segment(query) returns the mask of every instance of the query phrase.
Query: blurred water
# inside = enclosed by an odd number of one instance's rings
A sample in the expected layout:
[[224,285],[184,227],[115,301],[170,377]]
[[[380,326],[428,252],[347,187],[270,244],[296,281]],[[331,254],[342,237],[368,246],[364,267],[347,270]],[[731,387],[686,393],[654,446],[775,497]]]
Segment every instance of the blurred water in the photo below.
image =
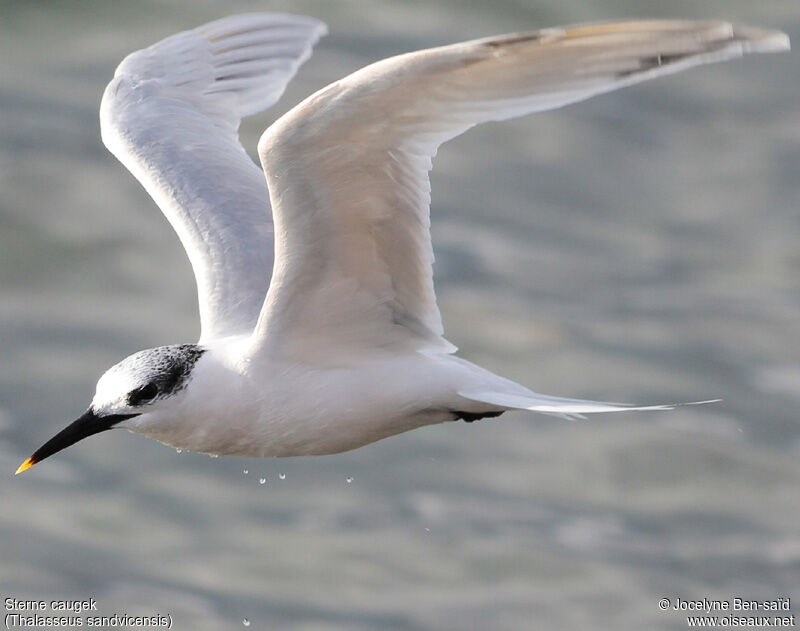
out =
[[482,423],[425,428],[337,457],[279,460],[212,458],[175,451],[121,431],[90,439],[16,479],[10,476],[21,460],[86,407],[97,376],[121,357],[140,348],[195,339],[198,329],[192,276],[179,243],[143,190],[100,144],[96,108],[103,88],[122,56],[173,32],[234,12],[275,9],[316,15],[332,29],[276,108],[242,126],[245,145],[253,152],[260,130],[302,97],[370,61],[398,52],[501,32],[613,17],[717,17],[783,28],[800,43],[800,15],[794,0],[650,3],[635,1],[488,2],[312,1],[4,2],[0,7],[0,336],[0,489],[0,583],[3,595],[21,598],[96,598],[103,614],[171,613],[178,629],[238,629],[247,617],[253,629],[679,629],[686,624],[679,615],[658,612],[659,597],[800,597],[799,404],[800,396],[800,197],[796,181],[800,159],[800,74],[796,54],[758,57],[692,72],[530,119],[480,127],[441,150],[433,177],[437,290],[449,336],[464,356],[547,394],[644,402],[723,398],[723,404],[664,413],[610,416],[576,424],[517,414]]

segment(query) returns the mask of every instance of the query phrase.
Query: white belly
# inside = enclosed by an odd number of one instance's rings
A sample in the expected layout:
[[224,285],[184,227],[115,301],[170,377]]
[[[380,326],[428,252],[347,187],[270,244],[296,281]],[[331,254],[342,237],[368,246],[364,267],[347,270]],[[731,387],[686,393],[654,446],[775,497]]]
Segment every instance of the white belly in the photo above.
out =
[[243,375],[227,369],[222,372],[210,362],[205,366],[198,366],[197,374],[190,385],[191,391],[170,421],[163,417],[151,422],[145,418],[128,428],[173,446],[204,453],[250,456],[294,456],[331,454],[353,449],[386,437],[426,425],[454,419],[453,409],[470,409],[473,405],[456,396],[457,389],[470,381],[490,374],[475,366],[448,356],[430,357],[415,353],[407,356],[372,359],[344,367],[310,369],[306,367],[271,364],[250,369]]

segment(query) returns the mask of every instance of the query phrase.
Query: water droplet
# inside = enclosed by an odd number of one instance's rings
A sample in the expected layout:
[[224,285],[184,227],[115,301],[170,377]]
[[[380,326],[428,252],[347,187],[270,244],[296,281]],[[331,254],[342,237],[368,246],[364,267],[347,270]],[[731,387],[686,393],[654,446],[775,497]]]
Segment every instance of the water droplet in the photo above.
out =
[[176,448],[176,452],[177,454],[181,454],[183,450],[180,448]]
[[249,471],[248,469],[243,469],[242,473],[246,476],[247,474],[248,476]]
[[259,484],[264,485],[266,482],[266,478],[263,477],[259,479]]
[[351,484],[353,482],[354,478],[352,476],[348,476],[346,479],[347,484]]
[[220,456],[217,454],[209,454],[211,458],[217,458]]
[[245,627],[249,627],[250,625],[251,624],[249,619],[248,618],[244,618],[242,621],[242,623]]
[[285,480],[286,478],[286,474],[284,473],[279,473],[279,479],[281,480]]
[[426,532],[430,532],[431,531],[430,528],[426,527],[425,530]]

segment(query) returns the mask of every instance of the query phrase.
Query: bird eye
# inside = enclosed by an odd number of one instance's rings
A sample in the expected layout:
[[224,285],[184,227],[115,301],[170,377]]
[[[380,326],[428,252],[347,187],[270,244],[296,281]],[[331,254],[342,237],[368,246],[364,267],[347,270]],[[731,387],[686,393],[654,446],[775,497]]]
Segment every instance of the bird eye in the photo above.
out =
[[128,397],[129,404],[135,406],[153,399],[158,395],[158,389],[155,383],[151,382],[131,392]]

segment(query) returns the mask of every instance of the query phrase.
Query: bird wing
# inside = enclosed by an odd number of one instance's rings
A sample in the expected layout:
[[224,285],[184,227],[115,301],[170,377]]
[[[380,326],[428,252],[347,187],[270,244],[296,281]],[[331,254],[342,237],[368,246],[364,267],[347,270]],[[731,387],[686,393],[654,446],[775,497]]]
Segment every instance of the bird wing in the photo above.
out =
[[237,131],[241,118],[262,111],[277,101],[300,65],[310,56],[313,44],[327,31],[325,25],[312,18],[281,14],[246,14],[224,18],[172,36],[124,58],[103,96],[100,114],[102,138],[108,149],[132,172],[156,202],[177,233],[189,257],[196,277],[203,341],[252,331],[265,297],[272,268],[273,240],[267,185],[260,169],[248,156],[239,142]]
[[272,281],[255,331],[260,350],[303,357],[403,345],[426,349],[452,349],[445,340],[433,287],[429,213],[431,161],[440,145],[477,124],[551,109],[654,77],[672,73],[700,64],[725,60],[750,52],[766,52],[788,48],[788,39],[782,33],[715,22],[651,21],[580,26],[493,37],[401,55],[374,63],[312,95],[266,130],[259,143],[259,154],[267,176],[275,222],[275,265]]

